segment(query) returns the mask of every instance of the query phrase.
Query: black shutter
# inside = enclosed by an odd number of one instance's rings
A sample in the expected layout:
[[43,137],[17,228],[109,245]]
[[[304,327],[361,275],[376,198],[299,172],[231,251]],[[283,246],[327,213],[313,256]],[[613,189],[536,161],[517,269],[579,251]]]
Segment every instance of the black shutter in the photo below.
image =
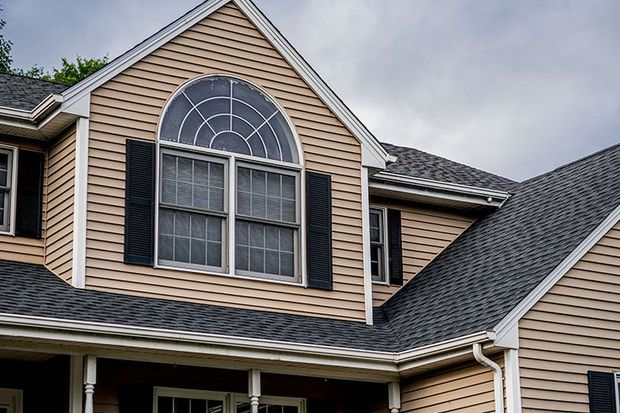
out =
[[126,172],[125,195],[125,225],[124,258],[126,263],[149,266],[153,266],[154,260],[154,204],[155,182],[155,144],[142,141],[128,139],[126,143]]
[[153,413],[153,386],[142,383],[135,383],[130,385],[123,385],[119,387],[119,413]]
[[615,397],[616,390],[615,386],[617,386],[614,374],[602,372],[588,371],[588,381],[589,401],[590,413],[616,413],[616,402]]
[[306,239],[306,251],[308,286],[312,288],[332,290],[332,225],[331,176],[314,172],[306,172],[306,222],[307,226]]
[[39,152],[20,150],[17,161],[18,163],[16,199],[16,211],[15,234],[19,236],[33,238],[41,238],[42,204],[43,173],[44,165],[44,154]]
[[395,285],[402,285],[403,283],[402,241],[401,211],[399,210],[388,209],[388,217],[387,221],[388,229],[388,244],[389,266],[389,283]]

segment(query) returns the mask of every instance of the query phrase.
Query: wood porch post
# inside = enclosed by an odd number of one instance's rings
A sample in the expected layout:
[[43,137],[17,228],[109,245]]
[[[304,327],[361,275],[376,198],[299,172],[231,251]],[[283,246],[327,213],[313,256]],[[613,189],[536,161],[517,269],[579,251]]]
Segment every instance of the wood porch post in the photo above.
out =
[[398,381],[388,383],[388,406],[390,410],[390,413],[399,413],[401,408],[401,401],[400,386]]
[[84,358],[84,373],[83,378],[85,398],[84,405],[84,413],[94,413],[94,389],[96,382],[96,363],[97,361],[96,356],[89,355]]
[[248,396],[250,400],[251,413],[258,413],[259,401],[261,394],[261,381],[260,370],[255,369],[251,369],[248,373]]

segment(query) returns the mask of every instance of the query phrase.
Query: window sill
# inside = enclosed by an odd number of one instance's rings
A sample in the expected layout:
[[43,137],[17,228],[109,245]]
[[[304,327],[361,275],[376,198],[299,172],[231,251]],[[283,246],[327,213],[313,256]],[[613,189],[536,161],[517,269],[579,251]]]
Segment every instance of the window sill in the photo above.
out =
[[373,285],[377,285],[390,287],[390,283],[385,281],[374,281],[373,279],[372,283]]
[[185,272],[209,276],[228,277],[226,278],[245,280],[263,282],[286,285],[306,288],[307,286],[301,280],[289,281],[274,279],[270,278],[267,276],[263,277],[257,276],[243,275],[225,272],[207,271],[195,269],[172,266],[168,265],[157,264],[153,267],[156,269],[161,269],[175,271]]

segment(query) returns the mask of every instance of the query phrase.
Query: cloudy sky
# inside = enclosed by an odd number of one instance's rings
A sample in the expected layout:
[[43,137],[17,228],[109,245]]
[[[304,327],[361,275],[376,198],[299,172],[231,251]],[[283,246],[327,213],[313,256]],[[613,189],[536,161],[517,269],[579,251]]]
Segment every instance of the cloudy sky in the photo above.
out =
[[[519,180],[536,175],[620,141],[620,1],[586,0],[380,0],[256,0],[259,6],[372,131],[382,140],[421,149]],[[48,68],[58,64],[61,56],[116,56],[197,4],[200,0],[0,0],[6,22],[5,36],[12,40],[15,64],[21,68],[37,64]]]

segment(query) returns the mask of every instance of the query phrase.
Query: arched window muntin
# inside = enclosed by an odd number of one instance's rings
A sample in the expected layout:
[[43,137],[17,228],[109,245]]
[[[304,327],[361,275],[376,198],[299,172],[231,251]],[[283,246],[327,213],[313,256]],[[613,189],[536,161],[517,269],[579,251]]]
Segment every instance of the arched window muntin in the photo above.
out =
[[[303,171],[303,154],[298,136],[290,118],[278,102],[259,86],[238,76],[229,74],[212,74],[192,79],[182,85],[173,93],[164,107],[158,128],[157,142],[156,229],[155,245],[157,267],[180,269],[210,274],[215,273],[241,278],[264,279],[271,281],[298,284],[305,282],[305,245],[301,242],[305,232],[305,200],[302,195],[305,182]],[[294,162],[289,162],[261,157],[225,150],[204,147],[186,143],[162,139],[161,134],[163,120],[169,105],[186,86],[201,79],[223,77],[247,84],[258,91],[274,105],[285,120],[293,136],[291,151],[294,155]],[[184,213],[197,212],[206,216],[221,219],[221,265],[203,265],[161,258],[162,238],[162,211],[176,209]],[[192,208],[169,204],[162,199],[163,191],[162,185],[165,180],[163,174],[164,160],[165,156],[175,156],[199,162],[205,162],[221,166],[225,172],[223,178],[224,200],[219,211],[207,208],[196,211]],[[267,176],[292,177],[295,181],[295,215],[293,222],[277,221],[241,214],[238,207],[239,187],[239,171],[248,169]],[[237,222],[248,222],[253,226],[278,227],[292,230],[293,270],[292,276],[240,268],[238,237]],[[252,250],[255,246],[248,246],[248,250]]]

